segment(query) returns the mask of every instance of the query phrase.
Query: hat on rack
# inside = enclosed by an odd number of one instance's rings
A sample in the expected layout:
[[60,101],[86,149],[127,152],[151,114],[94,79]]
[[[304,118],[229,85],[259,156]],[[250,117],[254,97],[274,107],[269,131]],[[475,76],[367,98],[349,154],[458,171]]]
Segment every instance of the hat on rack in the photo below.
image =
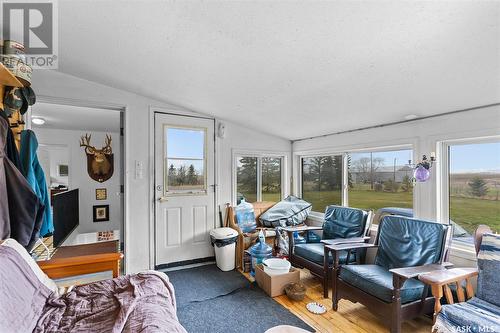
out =
[[31,87],[21,87],[23,88],[15,87],[7,87],[5,92],[4,101],[4,111],[8,116],[15,112],[19,111],[22,115],[27,112],[28,106],[33,105],[36,101],[36,95]]
[[9,116],[13,113],[20,111],[23,107],[23,102],[24,98],[20,88],[14,87],[7,87],[5,91],[4,102],[4,112]]

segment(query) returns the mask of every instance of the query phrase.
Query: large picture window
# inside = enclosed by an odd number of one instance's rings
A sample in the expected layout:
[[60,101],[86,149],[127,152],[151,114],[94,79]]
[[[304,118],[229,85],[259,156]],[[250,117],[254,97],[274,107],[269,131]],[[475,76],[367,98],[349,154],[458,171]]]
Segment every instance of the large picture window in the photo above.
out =
[[384,207],[412,208],[413,204],[413,190],[411,178],[414,170],[408,165],[408,161],[412,159],[412,149],[370,152],[352,153],[348,154],[348,198],[349,206],[364,209],[371,209],[375,211]]
[[328,205],[342,205],[342,185],[343,159],[342,155],[326,155],[322,156],[306,157],[302,158],[302,195],[303,199],[311,203],[313,211],[322,213]]
[[283,162],[284,158],[280,156],[236,156],[236,203],[239,204],[242,198],[251,203],[258,201],[271,201],[276,202],[282,200],[283,185],[282,187],[283,173]]
[[451,223],[455,225],[454,237],[472,242],[471,236],[478,225],[485,224],[498,233],[500,230],[500,141],[490,142],[455,144],[448,145],[448,164],[449,218]]
[[412,168],[408,165],[413,153],[411,149],[402,149],[398,150],[357,152],[351,153],[313,156],[301,158],[301,182],[302,198],[312,203],[314,212],[323,213],[328,205],[348,205],[352,207],[375,211],[384,207],[391,207],[404,209],[413,208]]

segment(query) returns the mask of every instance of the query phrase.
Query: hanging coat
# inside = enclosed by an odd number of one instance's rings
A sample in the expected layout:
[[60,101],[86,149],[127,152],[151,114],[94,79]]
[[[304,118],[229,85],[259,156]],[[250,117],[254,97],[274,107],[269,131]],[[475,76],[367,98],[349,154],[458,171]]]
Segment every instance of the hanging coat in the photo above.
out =
[[[14,135],[10,127],[8,128],[5,146],[5,154],[16,167],[18,170],[22,172],[21,167],[21,163],[19,153],[16,144]],[[0,117],[3,117],[7,122],[8,120],[7,116],[4,111],[0,109]]]
[[4,118],[0,117],[0,239],[5,239],[9,237],[16,239],[22,245],[30,250],[38,238],[38,237],[44,213],[44,206],[40,201],[28,183],[26,179],[5,154],[5,145],[10,128],[8,123]]
[[38,148],[38,142],[35,133],[30,130],[23,130],[21,133],[21,145],[20,154],[22,169],[23,173],[31,187],[45,207],[43,221],[40,230],[40,236],[43,237],[47,236],[54,231],[51,207],[49,194],[44,172],[40,164],[36,153]]

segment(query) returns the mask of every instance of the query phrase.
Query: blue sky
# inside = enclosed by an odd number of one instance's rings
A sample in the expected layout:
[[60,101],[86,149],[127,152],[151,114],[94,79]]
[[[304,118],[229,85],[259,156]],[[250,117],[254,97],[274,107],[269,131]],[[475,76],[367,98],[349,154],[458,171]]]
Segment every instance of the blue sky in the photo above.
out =
[[475,172],[495,171],[500,173],[500,142],[495,142],[493,143],[467,144],[468,145],[455,145],[450,147],[450,167],[452,173]]
[[[203,169],[203,161],[198,159],[204,159],[204,146],[205,132],[201,130],[181,129],[175,128],[168,128],[166,135],[167,151],[169,160],[167,162],[169,167],[172,163],[177,169],[183,164],[187,167],[192,164],[194,165],[196,170],[201,174]],[[169,158],[190,158],[194,160],[173,160]]]
[[168,157],[202,159],[204,156],[204,136],[205,132],[202,130],[180,129],[176,128],[168,128],[166,137]]

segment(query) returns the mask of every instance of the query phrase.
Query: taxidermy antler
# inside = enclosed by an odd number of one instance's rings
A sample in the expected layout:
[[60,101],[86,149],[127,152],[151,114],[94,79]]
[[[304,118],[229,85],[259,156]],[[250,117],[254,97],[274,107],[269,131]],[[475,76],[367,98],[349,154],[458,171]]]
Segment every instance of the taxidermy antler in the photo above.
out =
[[90,145],[91,135],[89,134],[84,134],[86,135],[81,137],[80,146],[85,147],[85,151],[88,157],[88,167],[89,175],[94,179],[99,181],[103,181],[111,176],[113,172],[112,159],[112,146],[111,148],[112,139],[110,135],[106,134],[105,142],[105,146],[100,149],[96,149],[95,146]]
[[95,152],[95,147],[94,147],[90,145],[91,135],[89,134],[85,134],[85,136],[82,136],[81,139],[80,145],[81,147],[85,147],[85,152],[88,154],[92,154],[92,156]]
[[112,152],[111,144],[112,142],[112,137],[107,134],[106,133],[105,145],[102,149],[102,151],[106,154],[111,154]]

